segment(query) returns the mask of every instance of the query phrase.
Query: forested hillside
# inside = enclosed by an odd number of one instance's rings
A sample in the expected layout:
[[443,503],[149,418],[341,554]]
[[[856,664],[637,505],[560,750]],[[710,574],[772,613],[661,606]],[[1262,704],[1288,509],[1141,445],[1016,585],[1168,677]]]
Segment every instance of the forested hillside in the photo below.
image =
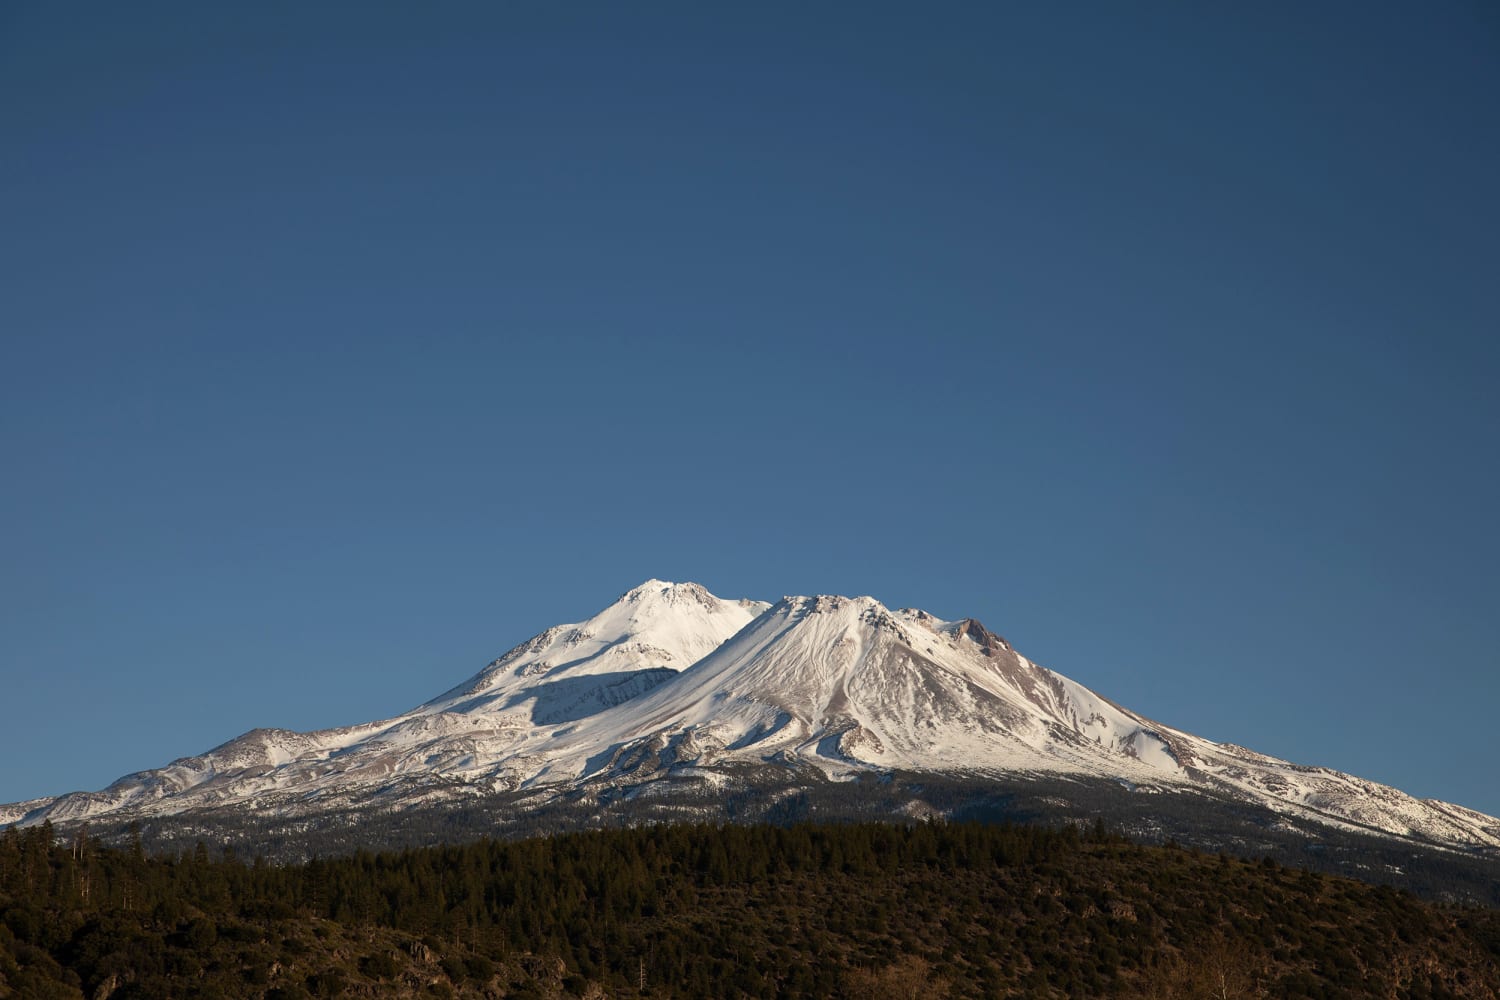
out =
[[0,996],[69,998],[385,996],[536,997],[920,997],[1061,996],[1493,997],[1500,993],[1500,911],[1442,908],[1389,888],[1178,848],[1135,846],[1102,831],[971,824],[681,827],[592,832],[551,838],[372,854],[280,866],[197,850],[156,858],[139,848],[106,848],[83,834],[57,845],[46,826],[0,834]]

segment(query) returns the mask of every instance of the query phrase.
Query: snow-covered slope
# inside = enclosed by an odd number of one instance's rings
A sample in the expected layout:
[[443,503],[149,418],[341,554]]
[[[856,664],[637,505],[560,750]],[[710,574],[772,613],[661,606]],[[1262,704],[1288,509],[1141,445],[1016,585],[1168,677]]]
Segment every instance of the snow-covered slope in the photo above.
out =
[[721,600],[695,583],[674,584],[653,579],[627,592],[613,604],[582,624],[554,626],[505,654],[469,680],[418,709],[422,713],[502,713],[524,708],[532,723],[548,724],[588,715],[637,696],[706,656],[769,607],[763,602]]
[[918,609],[889,610],[871,597],[788,597],[775,604],[720,600],[697,585],[652,580],[585,622],[547,629],[447,693],[400,716],[379,722],[306,734],[256,729],[206,754],[120,779],[108,789],[0,807],[0,823],[247,808],[294,816],[360,804],[401,808],[492,792],[525,790],[533,803],[590,789],[640,790],[659,782],[698,782],[710,787],[733,769],[779,767],[788,781],[849,778],[864,772],[934,772],[982,780],[1051,775],[1102,777],[1145,792],[1206,791],[1264,805],[1293,818],[1458,847],[1500,848],[1500,820],[1325,769],[1295,765],[1154,722],[1028,660],[975,620],[944,621]]
[[588,621],[552,627],[506,653],[458,687],[398,717],[354,726],[302,733],[276,729],[256,729],[201,755],[179,759],[163,768],[126,775],[103,790],[0,806],[0,822],[69,821],[122,812],[155,814],[244,805],[266,809],[300,811],[370,797],[409,801],[499,788],[492,774],[542,727],[591,714],[640,695],[717,647],[768,607],[764,602],[720,600],[697,584],[647,580]]
[[527,781],[569,783],[604,779],[636,781],[650,773],[777,760],[811,765],[835,780],[866,770],[910,770],[990,776],[1073,774],[1110,778],[1147,791],[1200,788],[1238,795],[1295,816],[1351,828],[1459,845],[1500,847],[1500,821],[1327,769],[1301,766],[1204,739],[1140,716],[1016,653],[1007,642],[971,618],[949,623],[914,608],[892,612],[870,597],[787,597],[697,665],[629,705],[548,735],[530,752],[544,765]]

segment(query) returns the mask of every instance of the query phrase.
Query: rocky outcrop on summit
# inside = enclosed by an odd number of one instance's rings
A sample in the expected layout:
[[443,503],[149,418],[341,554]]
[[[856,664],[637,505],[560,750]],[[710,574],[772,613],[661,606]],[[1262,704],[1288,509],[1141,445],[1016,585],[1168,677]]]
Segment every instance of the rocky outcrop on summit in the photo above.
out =
[[990,657],[995,657],[1012,650],[1009,644],[1002,638],[992,633],[975,619],[965,618],[956,623],[955,632],[956,636],[970,638],[979,645],[983,654]]

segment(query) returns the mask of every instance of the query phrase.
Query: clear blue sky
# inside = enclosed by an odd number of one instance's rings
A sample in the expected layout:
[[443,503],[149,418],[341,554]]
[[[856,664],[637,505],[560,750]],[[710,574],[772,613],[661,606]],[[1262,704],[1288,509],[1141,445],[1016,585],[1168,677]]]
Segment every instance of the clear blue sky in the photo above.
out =
[[726,597],[838,591],[985,621],[1030,656],[1149,716],[1200,733],[1498,813],[1500,376],[1500,17],[1491,3],[898,5],[716,4],[7,4],[0,11],[0,801],[94,787],[265,725],[310,729],[391,715],[438,694],[546,625],[586,617],[647,576],[696,580]]

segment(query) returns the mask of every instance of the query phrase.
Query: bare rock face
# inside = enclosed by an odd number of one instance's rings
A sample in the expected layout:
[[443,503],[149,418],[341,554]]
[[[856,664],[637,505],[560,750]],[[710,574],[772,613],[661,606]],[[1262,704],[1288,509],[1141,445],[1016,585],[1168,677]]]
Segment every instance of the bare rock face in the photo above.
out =
[[885,752],[884,747],[878,736],[864,727],[855,725],[844,731],[838,738],[838,749],[844,756],[857,760],[878,760]]
[[980,622],[971,618],[965,618],[958,623],[956,635],[960,638],[970,638],[980,647],[982,654],[988,657],[997,657],[1005,653],[1011,652],[1010,644],[1003,638],[991,632]]

